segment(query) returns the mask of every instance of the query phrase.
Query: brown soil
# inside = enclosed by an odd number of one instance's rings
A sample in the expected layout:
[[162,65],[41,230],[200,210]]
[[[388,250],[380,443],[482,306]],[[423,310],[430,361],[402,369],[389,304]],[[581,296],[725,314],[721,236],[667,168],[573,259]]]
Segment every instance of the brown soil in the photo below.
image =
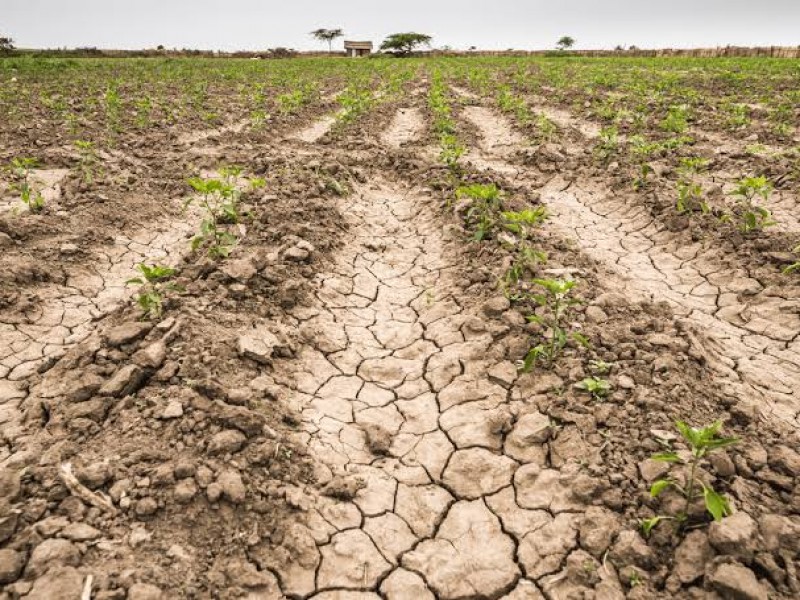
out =
[[[714,238],[693,241],[659,222],[657,208],[617,192],[613,175],[599,172],[568,145],[532,154],[522,131],[473,96],[458,115],[460,133],[470,146],[464,180],[499,184],[508,210],[544,204],[552,214],[535,239],[548,258],[534,276],[575,276],[580,283],[570,325],[591,340],[590,348],[569,345],[556,365],[522,374],[516,366],[542,332],[525,319],[536,307],[509,301],[496,287],[512,256],[507,239],[470,242],[469,213],[457,205],[431,147],[423,92],[380,104],[354,126],[331,130],[336,107],[325,103],[259,132],[238,125],[184,132],[163,150],[120,150],[119,165],[129,165],[141,186],[138,203],[126,205],[117,179],[84,190],[70,173],[45,214],[20,216],[5,261],[0,363],[0,599],[78,598],[87,584],[97,599],[197,598],[466,599],[713,597],[796,598],[800,502],[798,438],[800,363],[796,291],[767,274],[767,262],[748,269],[741,252],[727,259]],[[675,442],[673,423],[680,418],[698,426],[722,418],[726,432],[742,441],[704,466],[702,478],[730,497],[736,514],[714,525],[697,509],[688,536],[666,521],[645,540],[638,520],[667,512],[681,500],[674,493],[651,499],[648,485],[665,471],[648,456]],[[186,175],[239,163],[269,186],[242,196],[249,209],[232,256],[216,262],[187,248],[200,216],[180,210]],[[125,282],[142,259],[173,264],[183,291],[169,296],[162,319],[142,321]],[[590,359],[610,363],[610,394],[595,399],[574,385],[591,374]],[[106,212],[82,207],[89,193],[107,195]],[[169,159],[176,163],[148,176],[148,169]]]

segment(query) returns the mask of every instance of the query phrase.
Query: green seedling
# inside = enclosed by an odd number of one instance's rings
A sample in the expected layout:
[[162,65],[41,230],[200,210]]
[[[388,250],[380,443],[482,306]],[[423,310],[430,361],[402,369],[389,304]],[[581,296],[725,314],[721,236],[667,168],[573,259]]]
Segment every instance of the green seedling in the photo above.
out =
[[649,176],[653,174],[654,171],[651,165],[647,163],[641,163],[639,167],[639,172],[633,183],[633,187],[635,191],[640,191],[648,187],[649,181]]
[[79,153],[79,163],[78,168],[82,178],[87,185],[93,183],[95,176],[95,170],[98,162],[98,158],[94,143],[90,141],[76,140],[73,143]]
[[475,225],[473,240],[480,242],[490,236],[498,221],[501,207],[501,193],[495,184],[475,184],[467,186],[462,186],[456,190],[456,198],[470,198],[473,202],[467,213],[467,220]]
[[[798,260],[784,268],[782,271],[785,274],[789,274],[796,271],[800,271],[800,260]],[[800,244],[791,251],[796,255],[800,255]]]
[[740,180],[732,193],[736,201],[736,207],[734,211],[734,215],[738,221],[738,228],[744,233],[759,232],[775,223],[769,210],[755,203],[756,197],[768,201],[773,185],[763,176],[757,177],[747,177]]
[[142,263],[136,266],[142,276],[127,280],[126,285],[138,285],[142,286],[136,298],[137,303],[142,310],[144,318],[156,319],[161,317],[163,310],[163,304],[166,294],[173,291],[182,291],[181,287],[174,283],[168,281],[175,273],[175,269],[159,265],[148,265]]
[[37,166],[38,162],[35,158],[15,158],[11,160],[10,171],[15,181],[12,186],[20,195],[20,199],[28,208],[31,213],[36,213],[41,212],[44,207],[44,198],[40,192],[34,190],[31,184],[31,171]]
[[239,216],[237,204],[237,191],[235,187],[225,181],[218,179],[191,178],[187,182],[200,197],[190,197],[185,203],[186,208],[197,199],[205,212],[205,217],[201,223],[200,232],[192,239],[191,248],[195,251],[202,246],[207,246],[209,255],[213,258],[227,257],[239,239],[233,234],[221,227],[222,222],[238,222]]
[[521,370],[525,372],[530,371],[541,359],[549,366],[553,365],[560,355],[570,339],[584,346],[588,345],[588,339],[578,332],[570,330],[567,324],[571,315],[570,308],[580,302],[571,296],[577,281],[569,279],[535,279],[531,281],[543,289],[543,293],[534,294],[530,297],[538,304],[541,310],[541,314],[527,316],[527,321],[539,324],[545,328],[544,341],[531,349],[522,361]]
[[605,127],[601,129],[599,142],[597,144],[594,149],[596,157],[603,161],[607,161],[612,156],[618,152],[619,146],[619,136],[616,126],[609,127]]
[[679,134],[685,132],[688,127],[688,118],[689,120],[688,108],[684,106],[671,106],[668,110],[668,114],[661,123],[661,128],[666,131]]
[[676,520],[683,528],[689,520],[691,503],[699,497],[698,488],[702,494],[706,510],[716,522],[731,514],[731,508],[727,499],[697,477],[697,469],[709,453],[732,445],[738,442],[738,438],[720,436],[721,422],[717,421],[710,425],[702,428],[694,428],[682,421],[677,421],[676,427],[691,451],[689,458],[684,458],[675,451],[668,451],[655,454],[651,458],[655,460],[684,466],[687,472],[681,482],[673,478],[660,479],[653,483],[650,490],[651,497],[656,498],[667,489],[674,489],[685,498],[684,508],[677,515],[660,515],[641,521],[641,526],[645,535],[649,535],[653,528],[663,520]]
[[601,375],[606,375],[610,372],[614,365],[605,361],[598,359],[594,359],[589,361],[589,368],[592,373],[596,376]]
[[576,388],[584,390],[590,393],[593,398],[598,400],[607,396],[611,390],[611,384],[606,380],[595,377],[589,377],[574,385]]
[[679,180],[677,186],[678,197],[676,203],[676,209],[679,214],[689,214],[700,211],[703,214],[708,214],[710,209],[707,203],[703,198],[703,193],[702,186],[696,183]]
[[519,236],[524,239],[529,238],[532,230],[542,224],[548,217],[547,209],[541,205],[535,208],[530,208],[515,212],[509,211],[505,211],[501,213],[501,221],[502,225],[506,230]]
[[556,124],[545,115],[540,113],[536,116],[535,123],[535,132],[534,137],[539,144],[548,143],[556,139],[558,132],[558,128]]

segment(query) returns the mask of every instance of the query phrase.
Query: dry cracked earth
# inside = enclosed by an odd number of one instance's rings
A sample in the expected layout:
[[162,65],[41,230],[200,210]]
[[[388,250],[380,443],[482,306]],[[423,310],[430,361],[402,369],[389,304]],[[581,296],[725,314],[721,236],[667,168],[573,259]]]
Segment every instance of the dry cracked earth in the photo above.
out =
[[[647,365],[669,353],[656,375],[614,376],[616,405],[580,406],[570,388],[583,372],[575,359],[563,371],[520,375],[516,364],[529,340],[523,315],[493,288],[502,261],[491,252],[477,254],[440,195],[422,181],[431,168],[425,112],[420,101],[389,105],[370,122],[368,149],[413,163],[417,170],[405,173],[367,164],[345,135],[332,135],[334,116],[314,117],[285,133],[283,146],[269,160],[349,177],[346,197],[328,196],[301,218],[323,222],[275,239],[273,230],[294,217],[288,207],[277,222],[268,207],[257,231],[221,266],[191,263],[185,243],[198,221],[188,213],[90,250],[59,283],[41,284],[31,308],[0,319],[0,420],[3,436],[0,532],[0,599],[86,598],[143,600],[177,598],[456,600],[689,597],[765,599],[796,597],[799,456],[797,446],[800,318],[787,299],[717,260],[705,247],[678,245],[650,214],[593,180],[538,173],[514,159],[526,142],[510,123],[486,106],[466,106],[458,118],[478,136],[468,158],[478,179],[489,173],[526,189],[549,208],[548,240],[563,251],[561,272],[593,272],[599,284],[585,326],[626,319],[646,321]],[[731,413],[747,443],[745,458],[715,462],[713,476],[726,479],[740,509],[732,518],[691,533],[675,547],[666,533],[649,543],[636,529],[642,498],[646,483],[665,473],[641,452],[624,459],[617,450],[644,446],[651,430],[670,443],[667,415],[648,421],[648,413],[694,390],[704,393],[703,416],[719,414],[713,394],[743,400]],[[142,259],[183,264],[193,284],[177,312],[154,324],[134,321],[127,279]],[[248,134],[236,125],[181,138],[199,156],[236,156],[236,137]],[[314,179],[308,188],[288,191],[314,196],[326,187]],[[66,459],[76,464],[76,480],[62,467]],[[58,201],[58,180],[48,181],[54,203]],[[670,387],[658,402],[647,394]],[[601,431],[622,422],[622,434]],[[763,446],[753,437],[764,427]]]

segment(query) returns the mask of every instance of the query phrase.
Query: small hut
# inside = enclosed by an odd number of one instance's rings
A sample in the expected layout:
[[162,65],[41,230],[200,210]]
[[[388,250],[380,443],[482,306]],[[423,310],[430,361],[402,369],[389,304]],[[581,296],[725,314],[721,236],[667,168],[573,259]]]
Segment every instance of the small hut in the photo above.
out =
[[353,58],[366,56],[370,55],[373,49],[373,43],[370,41],[345,41],[344,45],[347,56]]

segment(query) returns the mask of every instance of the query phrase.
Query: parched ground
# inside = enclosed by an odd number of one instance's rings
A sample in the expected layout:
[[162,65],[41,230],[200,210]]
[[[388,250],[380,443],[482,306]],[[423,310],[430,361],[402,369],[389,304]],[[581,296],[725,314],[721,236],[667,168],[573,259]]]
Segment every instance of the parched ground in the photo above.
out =
[[[535,308],[504,297],[497,285],[514,255],[508,241],[471,242],[468,208],[455,200],[431,132],[427,73],[422,71],[398,94],[386,96],[352,123],[337,123],[337,105],[327,96],[258,130],[234,116],[223,127],[181,130],[161,144],[120,147],[103,159],[107,176],[98,186],[82,186],[62,149],[53,149],[39,184],[48,193],[48,209],[38,217],[0,208],[0,292],[0,599],[313,598],[323,600],[657,598],[797,598],[800,519],[798,432],[800,363],[797,287],[748,247],[733,251],[711,233],[693,240],[691,228],[669,227],[657,204],[621,189],[610,171],[595,169],[589,147],[598,130],[556,106],[548,109],[564,133],[560,141],[532,148],[525,130],[477,94],[452,86],[458,135],[467,143],[463,180],[499,184],[508,209],[545,206],[551,216],[536,233],[536,245],[548,255],[537,276],[575,276],[579,299],[569,323],[591,341],[589,348],[569,347],[556,365],[522,373],[518,363],[543,332],[525,319]],[[665,448],[683,449],[673,427],[678,418],[699,426],[718,420],[741,442],[704,463],[699,477],[729,497],[735,514],[712,524],[700,504],[691,507],[694,527],[682,532],[666,521],[645,538],[639,520],[679,510],[682,500],[674,491],[652,499],[648,486],[671,468],[648,457]],[[266,178],[267,187],[242,194],[247,217],[236,230],[241,240],[229,258],[215,261],[188,248],[202,215],[185,207],[187,175],[243,164],[246,176]],[[142,260],[173,265],[182,291],[169,296],[161,319],[143,320],[127,283]],[[609,395],[595,399],[574,385],[592,374],[591,359],[611,364]],[[782,235],[797,235],[794,191],[779,195]]]

